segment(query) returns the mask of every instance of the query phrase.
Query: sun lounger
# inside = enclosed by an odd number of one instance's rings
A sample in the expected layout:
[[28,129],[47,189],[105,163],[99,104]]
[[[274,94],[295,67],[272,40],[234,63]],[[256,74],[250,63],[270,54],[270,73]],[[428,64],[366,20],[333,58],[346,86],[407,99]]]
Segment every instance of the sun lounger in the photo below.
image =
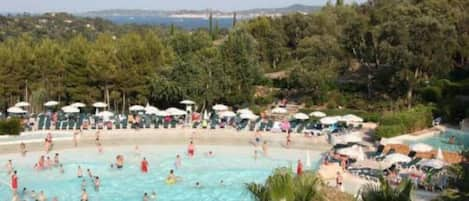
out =
[[177,124],[177,120],[173,119],[171,122],[171,128],[176,128]]
[[75,128],[75,126],[76,124],[74,119],[69,119],[68,128],[70,130],[76,129]]
[[274,122],[271,120],[269,120],[266,127],[266,131],[271,131],[272,127],[273,129]]

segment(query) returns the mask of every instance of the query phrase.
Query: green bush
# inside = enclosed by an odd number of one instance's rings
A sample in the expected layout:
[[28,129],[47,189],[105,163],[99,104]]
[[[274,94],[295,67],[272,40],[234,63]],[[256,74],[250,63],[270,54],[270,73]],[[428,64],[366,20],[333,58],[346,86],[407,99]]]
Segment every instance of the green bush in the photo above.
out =
[[20,120],[16,118],[11,118],[13,119],[1,120],[0,121],[0,135],[19,135],[19,134],[22,130],[21,122]]
[[267,105],[273,103],[273,97],[269,95],[270,96],[260,97],[256,97],[254,101],[256,105],[263,105],[261,106]]
[[430,102],[437,102],[441,100],[442,96],[442,89],[439,87],[427,87],[423,89],[421,93],[424,100]]
[[398,112],[394,112],[386,113],[381,117],[379,122],[379,126],[376,131],[376,135],[379,137],[392,137],[404,134],[413,132],[430,127],[433,119],[432,111],[432,107],[419,105],[409,110],[402,111]]
[[380,125],[376,130],[376,135],[380,137],[385,137],[387,138],[397,136],[397,135],[405,133],[405,128],[401,125]]

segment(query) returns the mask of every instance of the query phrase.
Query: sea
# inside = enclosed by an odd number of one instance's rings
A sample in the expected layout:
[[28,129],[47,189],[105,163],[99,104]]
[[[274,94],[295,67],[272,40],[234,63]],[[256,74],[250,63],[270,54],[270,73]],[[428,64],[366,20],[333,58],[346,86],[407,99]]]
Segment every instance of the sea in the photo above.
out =
[[[171,26],[172,23],[177,27],[190,30],[194,29],[203,28],[209,28],[209,20],[202,18],[180,18],[170,17],[148,16],[108,16],[104,18],[113,22],[117,24],[131,24],[148,25],[152,25]],[[224,28],[228,29],[232,27],[233,22],[233,18],[217,18],[213,20],[213,27],[217,22],[220,29]]]

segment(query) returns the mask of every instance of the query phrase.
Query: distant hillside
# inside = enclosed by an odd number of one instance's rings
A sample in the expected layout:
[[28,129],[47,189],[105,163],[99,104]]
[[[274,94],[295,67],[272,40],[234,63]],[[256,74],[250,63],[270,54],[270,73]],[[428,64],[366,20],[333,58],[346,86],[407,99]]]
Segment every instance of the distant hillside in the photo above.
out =
[[9,37],[15,37],[24,34],[28,34],[33,37],[64,38],[68,38],[80,34],[86,37],[91,38],[95,37],[98,33],[107,32],[114,32],[120,28],[108,20],[97,18],[90,18],[78,17],[64,13],[46,13],[41,15],[30,15],[26,14],[18,15],[12,15],[4,16],[0,15],[0,41],[4,41]]
[[[89,17],[100,17],[107,18],[105,17],[128,16],[134,16],[163,17],[169,17],[192,18],[207,18],[210,12],[215,17],[221,18],[225,17],[229,17],[233,15],[233,12],[229,12],[217,10],[203,9],[205,10],[176,10],[172,11],[158,10],[152,10],[118,9],[112,9],[110,10],[104,10],[94,11],[83,13],[78,13],[77,15]],[[282,15],[295,12],[306,13],[317,11],[322,7],[318,6],[312,6],[297,4],[282,8],[260,8],[245,10],[236,11],[238,18],[250,18],[263,15],[271,16],[275,16]]]

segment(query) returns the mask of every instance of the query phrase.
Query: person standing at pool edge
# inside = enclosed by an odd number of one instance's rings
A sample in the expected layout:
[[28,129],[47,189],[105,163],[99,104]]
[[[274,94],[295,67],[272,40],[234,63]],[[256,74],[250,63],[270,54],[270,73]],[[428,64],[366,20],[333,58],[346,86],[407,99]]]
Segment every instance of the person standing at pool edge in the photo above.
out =
[[148,162],[145,157],[144,157],[142,161],[141,162],[141,172],[143,173],[147,173],[148,171]]
[[297,175],[302,175],[303,169],[303,165],[301,160],[298,160],[297,165]]
[[18,187],[18,182],[17,171],[15,170],[11,176],[11,187],[13,192],[16,192]]
[[193,158],[195,153],[195,146],[193,142],[194,141],[190,141],[190,144],[188,146],[188,154],[190,158]]

